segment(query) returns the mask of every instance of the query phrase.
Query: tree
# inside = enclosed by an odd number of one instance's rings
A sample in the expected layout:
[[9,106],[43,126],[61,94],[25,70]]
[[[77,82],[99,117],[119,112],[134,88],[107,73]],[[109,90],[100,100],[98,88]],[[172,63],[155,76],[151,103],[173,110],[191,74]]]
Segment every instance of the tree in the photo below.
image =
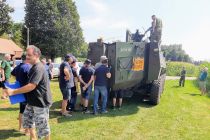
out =
[[6,5],[6,0],[2,0],[4,1],[0,1],[0,36],[4,34],[5,33],[9,33],[12,25],[11,17],[8,15],[13,12],[14,12],[14,9],[7,4]]
[[[53,59],[58,56],[62,56],[68,53],[79,54],[78,52],[82,47],[84,40],[81,27],[80,26],[79,15],[75,3],[70,0],[50,0],[52,1],[47,0],[37,1],[31,0],[27,0],[26,5],[25,12],[26,10],[25,22],[26,26],[30,29],[30,43],[38,46],[41,50],[43,55],[47,56]],[[26,40],[26,30],[23,31],[24,36],[24,40]]]
[[11,38],[16,44],[22,48],[24,48],[23,44],[22,43],[22,35],[23,23],[13,23],[11,29],[11,34],[12,34]]
[[192,62],[192,58],[189,58],[191,57],[187,54],[186,53],[182,48],[182,45],[180,44],[175,44],[171,45],[162,45],[161,48],[164,53],[165,53],[166,59],[167,60],[173,61],[177,61],[190,62],[190,63]]

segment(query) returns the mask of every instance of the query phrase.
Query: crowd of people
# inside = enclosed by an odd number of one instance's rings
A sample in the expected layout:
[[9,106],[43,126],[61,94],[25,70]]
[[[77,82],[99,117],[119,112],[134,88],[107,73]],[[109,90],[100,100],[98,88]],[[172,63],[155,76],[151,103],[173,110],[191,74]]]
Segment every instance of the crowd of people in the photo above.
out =
[[[7,99],[8,96],[19,94],[24,94],[27,101],[20,103],[19,120],[19,130],[23,132],[27,135],[30,135],[31,139],[35,139],[44,137],[49,140],[50,138],[49,114],[49,110],[52,104],[52,96],[50,88],[50,81],[53,77],[52,70],[53,68],[52,61],[49,59],[47,64],[45,57],[41,59],[41,53],[40,49],[35,46],[31,45],[26,49],[26,53],[21,56],[22,62],[11,71],[10,55],[6,54],[4,59],[1,63],[0,71],[1,79],[1,86],[3,90],[1,99]],[[77,60],[72,54],[67,54],[64,59],[60,66],[59,86],[62,94],[61,115],[65,117],[72,117],[72,112],[81,111],[85,114],[91,114],[96,115],[99,113],[107,113],[107,103],[109,90],[108,85],[108,81],[111,77],[110,69],[108,66],[108,58],[105,56],[101,56],[100,61],[93,67],[90,59],[86,59],[83,66],[77,74],[76,64]],[[3,85],[10,80],[11,75],[15,77],[20,84],[20,88],[14,89],[7,88]],[[122,102],[122,92],[118,91],[119,92],[113,92],[113,109],[115,109],[116,103],[116,99],[119,93],[120,101],[119,108],[121,108]],[[93,96],[93,111],[90,111],[89,102],[90,96]],[[81,97],[80,101],[79,108],[76,107],[78,93],[81,93]]]

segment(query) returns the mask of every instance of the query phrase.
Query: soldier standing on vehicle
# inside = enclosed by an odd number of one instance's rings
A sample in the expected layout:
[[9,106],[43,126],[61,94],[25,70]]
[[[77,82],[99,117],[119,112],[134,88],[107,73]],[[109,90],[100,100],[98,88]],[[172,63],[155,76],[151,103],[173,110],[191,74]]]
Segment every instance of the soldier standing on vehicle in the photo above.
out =
[[183,67],[181,73],[179,82],[179,86],[180,86],[184,87],[185,83],[185,78],[186,72],[185,67]]
[[149,30],[150,32],[150,41],[152,42],[156,42],[160,43],[162,34],[162,20],[158,18],[154,15],[152,15],[152,26],[146,30],[144,34],[146,34]]

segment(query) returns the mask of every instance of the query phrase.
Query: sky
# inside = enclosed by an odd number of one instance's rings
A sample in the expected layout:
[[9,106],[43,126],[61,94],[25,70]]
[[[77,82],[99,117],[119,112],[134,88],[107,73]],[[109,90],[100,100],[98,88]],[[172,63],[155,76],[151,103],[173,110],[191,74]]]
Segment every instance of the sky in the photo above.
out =
[[[97,38],[102,37],[105,42],[111,42],[117,40],[125,41],[125,33],[128,28],[131,32],[135,32],[137,28],[141,33],[151,25],[151,15],[155,14],[157,17],[162,19],[163,23],[163,27],[162,44],[182,44],[184,50],[195,60],[210,60],[210,42],[207,40],[210,39],[210,0],[178,0],[174,1],[170,0],[124,0],[74,0],[76,3],[77,9],[80,16],[81,28],[82,26],[84,37],[86,42],[93,42],[97,40]],[[24,10],[24,4],[25,0],[6,0],[13,8],[14,6],[15,11],[11,16],[15,22],[23,22],[25,13]]]

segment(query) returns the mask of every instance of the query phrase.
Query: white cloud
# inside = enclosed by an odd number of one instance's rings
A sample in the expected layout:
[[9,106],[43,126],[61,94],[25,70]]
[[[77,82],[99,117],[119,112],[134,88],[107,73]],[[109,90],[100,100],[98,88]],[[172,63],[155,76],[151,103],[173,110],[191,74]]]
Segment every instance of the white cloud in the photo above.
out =
[[109,28],[112,29],[125,29],[129,27],[129,23],[126,21],[120,20],[122,21],[115,21],[111,24],[110,24]]
[[[125,20],[124,16],[122,20],[121,15],[116,15],[114,11],[110,5],[109,4],[108,6],[106,1],[98,0],[86,0],[85,2],[87,3],[86,8],[92,12],[84,17],[81,17],[81,25],[84,30],[84,35],[87,36],[86,41],[94,40],[100,36],[100,37],[107,38],[115,38],[119,39],[123,38],[120,36],[119,38],[119,32],[125,32],[126,28],[128,28],[130,24],[129,21]],[[87,35],[87,31],[92,31],[91,35],[89,35],[90,33]],[[113,35],[113,33],[116,33],[116,35]]]
[[102,22],[105,21],[101,18],[93,17],[84,17],[86,18],[82,18],[81,21],[81,26],[85,28],[96,28],[96,29],[100,28],[100,25],[101,27],[104,23]]
[[109,11],[109,9],[107,5],[101,0],[86,0],[86,1],[96,13],[104,13]]

